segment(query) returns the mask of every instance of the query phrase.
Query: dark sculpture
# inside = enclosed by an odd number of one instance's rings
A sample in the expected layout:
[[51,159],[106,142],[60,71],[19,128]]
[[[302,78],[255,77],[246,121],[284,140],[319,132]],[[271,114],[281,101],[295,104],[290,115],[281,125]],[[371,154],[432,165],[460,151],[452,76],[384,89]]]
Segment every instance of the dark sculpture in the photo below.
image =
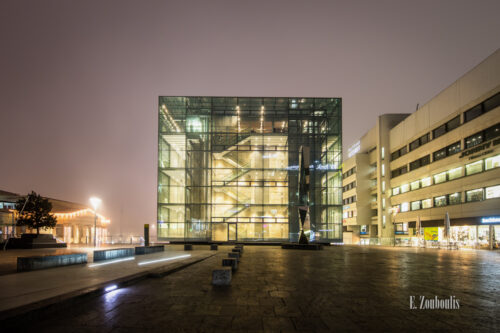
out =
[[308,244],[308,240],[304,232],[304,224],[306,220],[309,210],[309,150],[307,147],[301,146],[299,150],[299,177],[298,181],[299,189],[299,201],[298,210],[301,227],[299,240],[299,244]]

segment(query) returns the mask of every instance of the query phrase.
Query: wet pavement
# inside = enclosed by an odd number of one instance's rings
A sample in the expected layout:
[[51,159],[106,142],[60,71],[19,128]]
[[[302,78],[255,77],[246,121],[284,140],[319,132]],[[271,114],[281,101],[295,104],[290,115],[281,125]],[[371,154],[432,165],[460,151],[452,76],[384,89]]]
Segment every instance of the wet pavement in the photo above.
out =
[[[31,320],[26,318],[17,320],[15,324],[17,331],[35,329],[39,332],[224,332],[275,331],[289,332],[374,331],[481,331],[492,332],[500,330],[500,253],[487,251],[456,251],[429,249],[365,247],[354,246],[328,247],[321,251],[282,250],[278,247],[258,246],[245,246],[245,251],[230,287],[215,287],[211,285],[211,269],[221,266],[221,261],[230,248],[220,246],[218,255],[162,278],[144,280],[133,285],[98,296],[88,297],[78,303]],[[420,297],[458,300],[459,309],[442,310],[420,309]],[[415,309],[410,309],[410,296],[415,296]],[[14,323],[4,323],[1,327],[8,329]]]

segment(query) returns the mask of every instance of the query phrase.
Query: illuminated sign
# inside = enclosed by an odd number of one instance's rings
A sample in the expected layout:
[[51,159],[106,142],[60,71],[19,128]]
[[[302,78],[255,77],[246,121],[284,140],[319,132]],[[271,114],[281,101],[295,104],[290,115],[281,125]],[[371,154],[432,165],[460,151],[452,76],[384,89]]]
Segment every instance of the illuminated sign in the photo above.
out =
[[[490,141],[476,146],[470,149],[463,151],[459,157],[460,158],[462,158],[483,150],[488,149],[492,146],[495,146],[500,144],[500,139],[497,139]],[[469,159],[471,159],[481,156],[479,155],[477,156],[473,156]],[[493,150],[483,153],[486,154],[492,152]]]
[[491,224],[500,223],[500,216],[493,216],[489,217],[485,217],[481,218],[481,223],[487,224]]

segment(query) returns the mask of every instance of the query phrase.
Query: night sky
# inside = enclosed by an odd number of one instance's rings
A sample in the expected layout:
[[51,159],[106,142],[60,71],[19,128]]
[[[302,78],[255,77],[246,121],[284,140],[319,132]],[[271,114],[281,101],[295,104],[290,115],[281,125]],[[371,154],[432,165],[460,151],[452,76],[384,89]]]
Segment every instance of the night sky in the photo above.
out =
[[417,103],[423,104],[500,47],[500,1],[255,1],[102,1],[42,1],[0,0],[0,144],[0,189],[26,194],[32,189],[46,196],[87,204],[91,195],[103,198],[102,212],[112,219],[111,233],[141,234],[142,223],[155,223],[156,217],[157,95],[304,96],[343,97],[344,150],[372,127],[378,114],[413,112]]

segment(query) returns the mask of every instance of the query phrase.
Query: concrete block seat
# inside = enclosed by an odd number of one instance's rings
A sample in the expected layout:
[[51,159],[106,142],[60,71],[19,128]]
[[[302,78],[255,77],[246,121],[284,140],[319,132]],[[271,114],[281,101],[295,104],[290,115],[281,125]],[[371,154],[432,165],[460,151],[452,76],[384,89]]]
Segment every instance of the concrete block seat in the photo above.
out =
[[238,262],[236,258],[223,258],[222,261],[222,266],[225,267],[231,267],[232,271],[236,271],[238,267]]
[[234,258],[238,261],[236,262],[240,262],[240,254],[236,252],[230,252],[232,253],[228,253],[228,258]]
[[164,251],[164,246],[162,245],[157,245],[155,246],[145,246],[135,247],[135,254],[138,255],[143,255],[153,253],[160,252]]
[[227,286],[231,284],[232,274],[232,268],[230,267],[221,267],[223,268],[214,269],[212,272],[212,284],[218,286]]
[[120,258],[133,256],[135,252],[134,248],[117,248],[117,249],[95,250],[94,253],[94,262],[99,261]]
[[232,251],[232,253],[239,253],[240,257],[242,257],[242,252],[244,252],[240,249],[238,248],[234,248],[230,251]]
[[193,245],[191,244],[184,244],[184,251],[189,251],[193,250]]
[[21,272],[37,270],[65,266],[79,264],[83,264],[87,263],[87,253],[74,253],[72,254],[52,255],[42,256],[20,257],[17,258],[17,271]]
[[210,246],[210,250],[214,250],[217,251],[218,249],[218,244],[211,244]]

